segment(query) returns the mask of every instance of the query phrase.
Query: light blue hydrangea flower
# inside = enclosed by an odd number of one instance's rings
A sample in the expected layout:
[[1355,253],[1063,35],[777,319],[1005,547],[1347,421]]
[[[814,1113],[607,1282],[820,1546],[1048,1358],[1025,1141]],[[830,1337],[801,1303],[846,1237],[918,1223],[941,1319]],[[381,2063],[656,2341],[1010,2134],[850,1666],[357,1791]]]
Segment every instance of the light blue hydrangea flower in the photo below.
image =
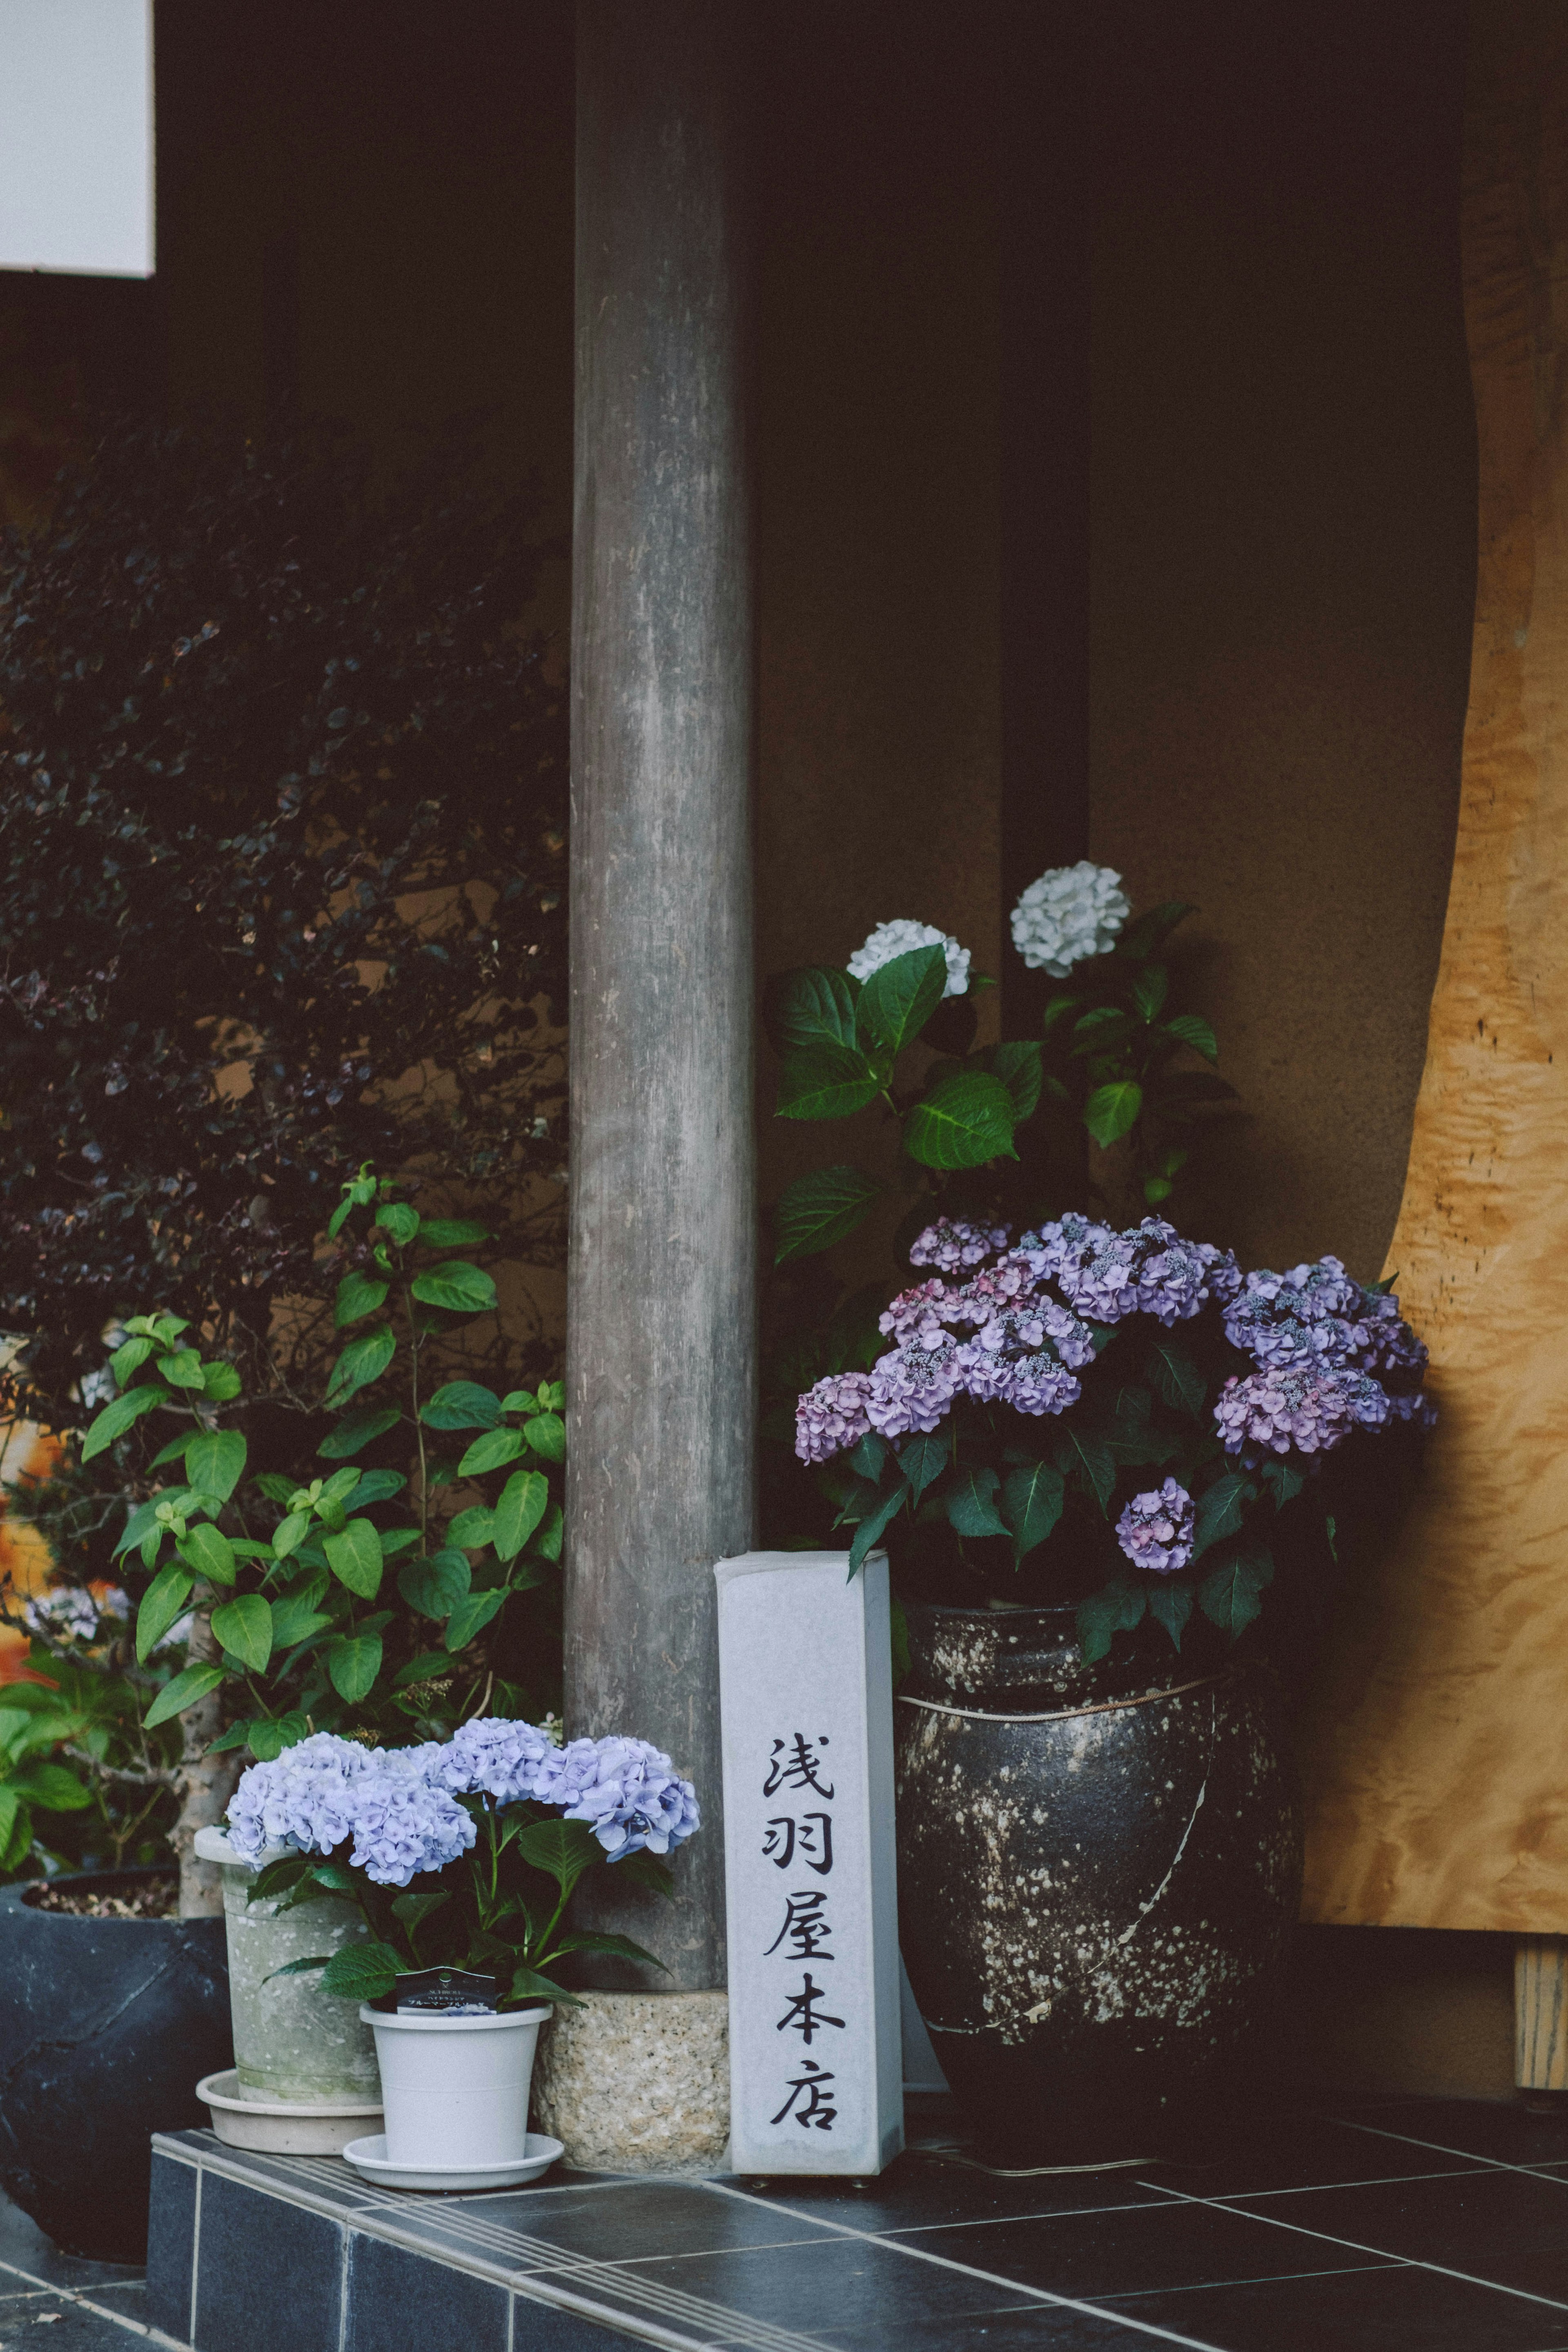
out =
[[522,1720],[480,1717],[462,1725],[447,1746],[439,1750],[435,1773],[443,1787],[455,1793],[483,1793],[502,1806],[533,1797],[539,1767],[555,1745],[544,1730]]
[[549,1753],[540,1769],[534,1792],[541,1802],[560,1808],[567,1819],[587,1822],[611,1860],[621,1859],[643,1848],[661,1855],[685,1841],[700,1827],[700,1816],[693,1785],[677,1774],[670,1758],[648,1742],[611,1735],[597,1740],[579,1739]]
[[352,1787],[370,1768],[372,1752],[360,1744],[324,1732],[310,1736],[269,1761],[254,1764],[243,1773],[228,1807],[228,1835],[237,1854],[254,1867],[268,1845],[281,1845],[305,1852],[330,1853],[352,1833]]

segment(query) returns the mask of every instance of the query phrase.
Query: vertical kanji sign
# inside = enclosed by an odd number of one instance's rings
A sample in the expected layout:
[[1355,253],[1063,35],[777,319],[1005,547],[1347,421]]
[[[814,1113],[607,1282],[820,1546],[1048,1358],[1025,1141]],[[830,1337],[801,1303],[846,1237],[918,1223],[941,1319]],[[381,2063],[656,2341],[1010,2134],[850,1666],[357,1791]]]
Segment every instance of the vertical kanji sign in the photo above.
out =
[[[154,256],[153,0],[0,0],[0,268],[145,278],[153,275]],[[199,11],[194,12],[193,37],[200,40]]]
[[891,1685],[887,1558],[875,1552],[851,1581],[846,1552],[754,1552],[718,1564],[731,2070],[731,2166],[742,2172],[876,2174],[902,2147],[902,2098],[893,1807]]

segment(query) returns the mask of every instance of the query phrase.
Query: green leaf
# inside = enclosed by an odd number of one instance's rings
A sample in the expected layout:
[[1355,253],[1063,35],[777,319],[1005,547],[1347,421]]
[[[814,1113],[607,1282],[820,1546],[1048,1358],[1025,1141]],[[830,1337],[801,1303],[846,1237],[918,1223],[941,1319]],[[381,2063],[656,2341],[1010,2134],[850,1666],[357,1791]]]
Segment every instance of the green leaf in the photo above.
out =
[[524,1423],[522,1434],[532,1452],[545,1460],[557,1464],[565,1458],[566,1434],[564,1421],[556,1413],[541,1413],[531,1418]]
[[1058,1024],[1079,1005],[1082,1000],[1079,994],[1071,992],[1059,992],[1052,995],[1046,1006],[1042,1023],[1043,1033],[1047,1033]]
[[549,1504],[549,1484],[543,1474],[535,1471],[516,1472],[504,1486],[494,1510],[494,1546],[498,1558],[506,1562],[515,1558],[542,1519]]
[[109,1367],[117,1389],[124,1390],[132,1376],[153,1352],[155,1343],[152,1337],[143,1335],[125,1340],[109,1358]]
[[397,1556],[421,1540],[418,1529],[410,1527],[381,1530],[381,1538],[384,1561]]
[[843,969],[806,967],[785,973],[770,992],[767,1009],[769,1033],[781,1054],[792,1048],[808,1047],[821,1043],[854,1046],[856,1036],[856,1005],[861,985]]
[[361,1598],[371,1599],[378,1593],[383,1575],[383,1552],[379,1530],[367,1519],[357,1517],[350,1520],[340,1533],[325,1538],[323,1548],[331,1570],[347,1589]]
[[618,1887],[632,1884],[646,1887],[666,1900],[672,1899],[674,1885],[673,1873],[668,1863],[643,1848],[615,1864]]
[[498,1300],[492,1277],[466,1260],[449,1260],[417,1273],[410,1286],[412,1296],[422,1303],[455,1312],[476,1313],[492,1310]]
[[455,1654],[465,1646],[498,1612],[509,1596],[504,1587],[471,1594],[458,1604],[448,1620],[445,1636],[445,1646],[449,1653]]
[[1211,1063],[1217,1062],[1217,1042],[1212,1025],[1204,1018],[1195,1014],[1178,1014],[1165,1024],[1165,1033],[1189,1046]]
[[1152,1024],[1164,1003],[1168,992],[1169,974],[1163,966],[1151,964],[1139,973],[1133,982],[1132,997],[1135,1007],[1146,1024]]
[[1066,1486],[1061,1472],[1050,1465],[1037,1463],[1016,1467],[1006,1477],[1003,1489],[1002,1512],[1014,1537],[1015,1562],[1020,1561],[1051,1534],[1061,1516]]
[[447,1546],[465,1551],[485,1548],[493,1542],[495,1531],[495,1514],[491,1507],[480,1505],[471,1507],[457,1514],[445,1530]]
[[934,943],[902,954],[879,968],[863,982],[857,1009],[857,1034],[862,1045],[895,1055],[918,1034],[943,998],[948,977],[945,947]]
[[1032,1115],[1037,1106],[1043,1084],[1042,1049],[1038,1041],[1022,1040],[999,1044],[988,1056],[991,1070],[1005,1087],[1012,1101],[1015,1118],[1019,1124]]
[[1118,1079],[1094,1088],[1084,1105],[1083,1122],[1093,1140],[1106,1150],[1132,1129],[1142,1110],[1142,1088],[1131,1079]]
[[353,1488],[353,1508],[363,1510],[402,1492],[407,1485],[406,1476],[402,1473],[384,1468],[376,1468],[361,1473],[358,1485]]
[[1065,1466],[1079,1467],[1102,1512],[1107,1514],[1116,1478],[1116,1461],[1110,1444],[1104,1438],[1069,1426],[1066,1428],[1058,1461]]
[[560,1504],[552,1504],[532,1541],[532,1550],[552,1562],[557,1562],[561,1558],[563,1520]]
[[350,1272],[338,1285],[334,1312],[334,1327],[342,1329],[379,1308],[386,1298],[390,1286],[385,1280],[374,1279],[360,1272]]
[[1163,1582],[1147,1591],[1147,1603],[1150,1615],[1165,1628],[1178,1654],[1181,1648],[1183,1633],[1191,1616],[1193,1606],[1193,1595],[1189,1587],[1180,1582]]
[[312,1515],[308,1509],[288,1514],[274,1530],[272,1543],[275,1559],[285,1559],[295,1551],[309,1531],[312,1522]]
[[267,1499],[286,1509],[290,1506],[293,1496],[298,1489],[298,1482],[278,1472],[257,1472],[252,1482],[255,1486]]
[[365,1941],[346,1945],[325,1965],[319,1990],[329,1996],[367,2002],[384,1998],[393,1991],[405,1965],[395,1948],[384,1941]]
[[517,1390],[510,1392],[500,1400],[500,1410],[502,1414],[516,1412],[532,1413],[542,1409],[542,1401],[534,1392],[525,1390]]
[[157,1469],[177,1460],[182,1461],[190,1444],[198,1432],[187,1429],[166,1444],[153,1458],[150,1468]]
[[604,1851],[586,1822],[556,1817],[531,1822],[522,1829],[516,1841],[517,1851],[525,1862],[547,1874],[560,1888],[564,1901],[586,1871],[604,1859]]
[[346,1505],[351,1496],[354,1496],[356,1508],[367,1475],[356,1466],[348,1465],[334,1472],[322,1483],[317,1507],[322,1503],[335,1503]]
[[493,1391],[471,1381],[458,1381],[444,1384],[420,1410],[419,1419],[428,1426],[444,1431],[473,1429],[489,1430],[496,1427],[502,1408]]
[[508,1998],[516,2001],[531,2003],[547,2001],[572,2006],[584,2006],[579,1998],[556,1983],[551,1979],[526,1966],[519,1966],[514,1974]]
[[203,1365],[203,1386],[205,1398],[212,1402],[230,1402],[240,1395],[242,1383],[237,1370],[230,1363],[219,1361],[208,1361]]
[[385,1371],[395,1352],[395,1337],[390,1327],[383,1326],[348,1343],[332,1368],[324,1402],[329,1410],[342,1405],[355,1392],[377,1380]]
[[1260,1593],[1273,1579],[1274,1564],[1270,1554],[1260,1545],[1242,1549],[1209,1573],[1199,1586],[1198,1600],[1205,1616],[1234,1639],[1261,1613]]
[[395,1899],[391,1906],[392,1913],[412,1937],[426,1919],[450,1899],[450,1891],[446,1888],[427,1891],[407,1891]]
[[161,1495],[155,1495],[129,1511],[125,1526],[111,1555],[116,1559],[141,1545],[144,1538],[157,1528],[156,1513],[159,1503],[165,1498]]
[[1206,1388],[1203,1376],[1191,1356],[1174,1340],[1160,1339],[1152,1345],[1145,1374],[1166,1403],[1186,1412],[1198,1421],[1203,1419]]
[[988,1072],[968,1070],[941,1078],[908,1113],[904,1131],[904,1149],[910,1158],[929,1168],[946,1170],[975,1166],[1000,1156],[1016,1157],[1013,1141],[1015,1116],[1013,1098],[1001,1080]]
[[783,1060],[775,1116],[798,1119],[831,1119],[848,1116],[867,1107],[879,1094],[878,1080],[861,1054],[850,1046],[823,1044],[794,1050]]
[[226,1670],[216,1664],[202,1664],[189,1666],[174,1677],[155,1697],[144,1718],[145,1727],[152,1728],[172,1718],[206,1696],[226,1679]]
[[459,1477],[479,1475],[489,1472],[515,1458],[523,1452],[525,1441],[521,1433],[513,1429],[499,1428],[483,1433],[469,1445],[458,1465]]
[[882,1189],[856,1168],[841,1164],[795,1179],[779,1198],[774,1213],[778,1244],[775,1264],[822,1252],[859,1227]]
[[265,1598],[255,1592],[240,1596],[213,1610],[211,1621],[213,1633],[225,1652],[250,1672],[263,1673],[273,1652],[273,1611]]
[[247,1464],[247,1449],[246,1438],[236,1430],[205,1432],[191,1440],[185,1454],[185,1472],[191,1486],[203,1495],[212,1496],[221,1504],[230,1499]]
[[540,1412],[564,1412],[566,1396],[564,1383],[558,1381],[542,1381],[539,1386],[537,1401]]
[[291,1709],[280,1717],[253,1719],[247,1727],[247,1746],[257,1761],[271,1761],[291,1746],[298,1744],[310,1734],[310,1722],[305,1713]]
[[1249,1481],[1245,1472],[1224,1472],[1195,1500],[1193,1559],[1200,1558],[1214,1543],[1237,1531],[1242,1524],[1242,1513]]
[[948,1455],[947,1439],[936,1433],[921,1433],[907,1439],[898,1453],[899,1466],[910,1487],[911,1504],[916,1503],[946,1465]]
[[1076,1618],[1081,1656],[1086,1663],[1092,1663],[1108,1654],[1115,1631],[1135,1629],[1143,1616],[1147,1596],[1143,1589],[1118,1580],[1085,1599],[1079,1606]]
[[26,1824],[28,1832],[27,1843],[30,1843],[30,1822],[17,1789],[7,1783],[0,1783],[0,1866],[10,1868],[13,1843],[18,1842],[17,1832],[21,1825]]
[[405,1202],[384,1202],[378,1207],[373,1224],[390,1234],[397,1246],[405,1246],[417,1237],[421,1222],[416,1211]]
[[486,1225],[471,1220],[422,1219],[419,1222],[416,1238],[422,1244],[439,1249],[457,1246],[474,1246],[494,1238]]
[[900,1510],[909,1499],[907,1488],[900,1483],[891,1493],[882,1498],[876,1508],[855,1528],[849,1549],[848,1575],[852,1578],[861,1568],[868,1555]]
[[618,1934],[574,1931],[552,1939],[553,1957],[560,1958],[574,1952],[589,1952],[620,1957],[656,1967],[668,1973],[664,1965],[644,1948],[631,1939]]
[[235,1557],[231,1545],[216,1528],[207,1523],[198,1523],[189,1528],[186,1535],[177,1540],[176,1549],[185,1564],[213,1582],[227,1585],[235,1581]]
[[84,1463],[102,1453],[142,1414],[169,1401],[169,1391],[159,1383],[142,1385],[112,1399],[92,1421],[82,1443],[81,1458]]
[[1302,1492],[1306,1484],[1305,1473],[1294,1465],[1278,1458],[1272,1458],[1264,1464],[1258,1474],[1273,1496],[1276,1509],[1282,1508]]
[[290,1649],[329,1628],[334,1621],[317,1607],[310,1590],[307,1588],[300,1591],[281,1596],[271,1603],[273,1648],[279,1652]]
[[446,1652],[425,1652],[405,1664],[393,1677],[393,1688],[401,1691],[437,1677],[444,1677],[449,1673],[451,1662]]
[[406,1562],[398,1574],[398,1591],[408,1606],[423,1615],[441,1622],[468,1596],[472,1570],[461,1551],[443,1550],[429,1558]]
[[363,1446],[395,1425],[401,1417],[398,1408],[390,1406],[368,1411],[363,1411],[347,1416],[317,1448],[318,1454],[324,1459],[341,1459],[363,1450]]
[[136,1622],[136,1646],[138,1660],[144,1663],[158,1642],[181,1615],[194,1588],[194,1578],[184,1566],[172,1562],[156,1574],[141,1601]]
[[998,1472],[989,1465],[974,1465],[963,1468],[943,1497],[949,1521],[962,1537],[975,1538],[1006,1534],[1010,1531],[997,1511],[994,1498],[1001,1482]]
[[1171,901],[1163,902],[1142,915],[1123,931],[1113,951],[1120,959],[1142,960],[1158,951],[1170,933],[1186,916],[1198,910],[1194,902]]
[[328,1672],[333,1686],[347,1703],[353,1706],[365,1697],[374,1685],[381,1670],[383,1656],[383,1636],[373,1633],[343,1637],[331,1646],[327,1654]]
[[159,1358],[158,1371],[171,1386],[185,1390],[201,1390],[205,1385],[201,1361],[196,1350],[183,1349]]
[[47,1760],[33,1764],[16,1776],[12,1783],[30,1803],[46,1811],[59,1812],[79,1811],[92,1803],[92,1793],[76,1775],[62,1766]]
[[857,1444],[848,1456],[850,1465],[857,1475],[873,1482],[879,1481],[891,1449],[887,1441],[875,1432],[868,1432]]
[[1135,1025],[1131,1014],[1114,1006],[1100,1005],[1084,1013],[1074,1025],[1072,1052],[1075,1056],[1101,1055],[1113,1052],[1131,1036]]

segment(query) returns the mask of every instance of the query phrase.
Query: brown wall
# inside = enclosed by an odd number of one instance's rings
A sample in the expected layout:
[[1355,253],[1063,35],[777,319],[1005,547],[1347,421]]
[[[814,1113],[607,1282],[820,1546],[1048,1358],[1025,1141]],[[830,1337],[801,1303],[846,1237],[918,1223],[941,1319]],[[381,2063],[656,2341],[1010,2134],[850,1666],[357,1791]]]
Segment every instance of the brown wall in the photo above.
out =
[[1363,1279],[1379,1274],[1399,1201],[1451,861],[1474,588],[1476,457],[1458,279],[1458,217],[1462,11],[1454,5],[1238,12],[1209,2],[1170,37],[1151,9],[1123,12],[1140,30],[1098,74],[1093,339],[1092,854],[1128,875],[1137,901],[1179,896],[1199,902],[1186,952],[1246,1109],[1184,1213],[1256,1264],[1337,1251]]

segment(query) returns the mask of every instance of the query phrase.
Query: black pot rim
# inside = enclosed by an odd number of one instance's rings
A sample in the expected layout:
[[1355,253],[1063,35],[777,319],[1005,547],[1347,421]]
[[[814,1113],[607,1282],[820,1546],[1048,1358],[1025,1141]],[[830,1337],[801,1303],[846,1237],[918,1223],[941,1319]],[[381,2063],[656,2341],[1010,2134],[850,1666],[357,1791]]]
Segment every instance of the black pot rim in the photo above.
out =
[[35,1889],[69,1887],[88,1893],[111,1893],[176,1874],[174,1864],[137,1865],[100,1871],[56,1874],[53,1877],[18,1881],[0,1888],[0,1908],[26,1910],[32,1916],[74,1926],[169,1927],[183,1924],[178,1917],[119,1919],[48,1911],[28,1897]]
[[993,1624],[1004,1619],[1029,1617],[1076,1623],[1076,1603],[1041,1604],[1007,1604],[994,1609],[984,1606],[910,1600],[901,1603],[906,1613],[962,1618]]

